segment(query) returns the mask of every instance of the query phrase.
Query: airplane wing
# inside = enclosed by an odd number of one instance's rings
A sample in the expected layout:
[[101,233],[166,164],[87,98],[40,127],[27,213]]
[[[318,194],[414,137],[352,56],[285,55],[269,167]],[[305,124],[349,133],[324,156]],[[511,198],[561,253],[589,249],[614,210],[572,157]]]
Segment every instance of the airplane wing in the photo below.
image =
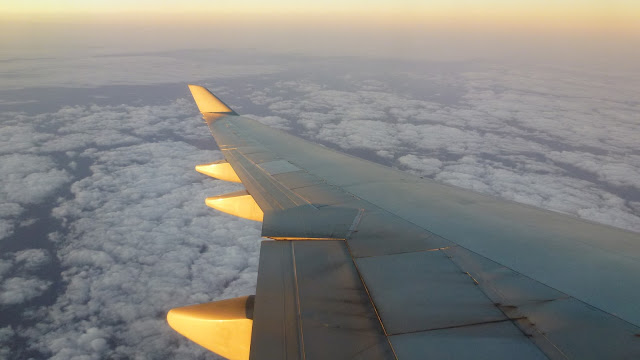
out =
[[226,161],[199,166],[197,170],[214,177],[242,183],[247,190],[206,199],[207,205],[235,215],[262,222],[262,241],[256,295],[170,310],[167,318],[172,327],[196,342],[230,359],[530,359],[640,359],[640,235],[568,216],[434,182],[328,149],[240,116],[202,86],[188,86]]

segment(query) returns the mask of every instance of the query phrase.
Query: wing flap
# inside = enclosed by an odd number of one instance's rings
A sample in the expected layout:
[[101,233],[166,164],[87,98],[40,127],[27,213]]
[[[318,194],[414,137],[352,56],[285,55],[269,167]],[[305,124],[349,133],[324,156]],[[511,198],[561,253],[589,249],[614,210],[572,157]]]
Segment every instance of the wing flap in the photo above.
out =
[[488,359],[497,360],[502,359],[506,360],[517,359],[542,360],[547,358],[510,322],[494,322],[462,327],[457,327],[425,332],[421,332],[396,335],[390,338],[399,359]]
[[552,358],[589,359],[630,359],[640,357],[640,328],[613,315],[591,306],[562,292],[547,286],[461,247],[457,246],[443,250],[451,260],[478,281],[478,286],[487,296],[494,303],[540,348]]
[[250,359],[393,359],[394,355],[377,318],[344,241],[263,241],[261,248],[258,282],[254,312],[254,324]]

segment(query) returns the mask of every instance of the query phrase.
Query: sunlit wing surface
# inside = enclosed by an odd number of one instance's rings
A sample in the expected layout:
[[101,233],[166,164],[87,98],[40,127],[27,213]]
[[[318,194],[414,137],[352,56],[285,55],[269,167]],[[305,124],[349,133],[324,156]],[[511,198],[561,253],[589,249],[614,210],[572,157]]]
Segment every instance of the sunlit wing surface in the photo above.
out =
[[[240,116],[204,88],[190,85],[191,92],[226,161],[200,172],[229,181],[240,181],[247,191],[210,198],[219,201],[218,209],[235,215],[263,222],[262,236],[270,239],[262,242],[255,302],[240,298],[226,308],[213,303],[193,311],[188,307],[171,311],[191,320],[181,322],[179,332],[210,349],[232,359],[441,359],[640,359],[640,234],[633,233],[426,180],[319,146]],[[212,339],[214,333],[237,334],[220,338]],[[203,321],[214,330],[202,328]]]

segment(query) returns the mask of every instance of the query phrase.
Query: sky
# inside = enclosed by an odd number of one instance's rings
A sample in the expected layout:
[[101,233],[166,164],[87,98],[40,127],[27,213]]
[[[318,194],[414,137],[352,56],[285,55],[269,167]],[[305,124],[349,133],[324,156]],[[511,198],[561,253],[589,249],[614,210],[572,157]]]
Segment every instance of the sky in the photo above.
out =
[[640,6],[632,0],[612,0],[608,1],[590,0],[563,0],[559,1],[547,0],[523,0],[516,2],[505,0],[488,0],[484,1],[468,0],[456,0],[452,1],[436,0],[428,2],[416,0],[351,0],[347,1],[329,0],[321,2],[286,0],[275,0],[268,3],[259,0],[221,1],[192,0],[187,2],[176,0],[167,0],[161,1],[143,0],[134,2],[119,0],[114,1],[98,0],[89,2],[77,0],[31,0],[23,2],[6,2],[2,5],[7,11],[27,13],[39,13],[136,12],[181,12],[186,13],[213,12],[236,13],[255,13],[267,11],[272,13],[283,12],[314,13],[320,12],[333,13],[369,13],[393,11],[406,14],[418,11],[425,14],[466,16],[471,15],[493,15],[516,14],[522,16],[529,14],[555,16],[590,16],[604,18],[614,16],[624,17],[629,15],[629,11],[637,10]]
[[640,64],[637,5],[631,1],[499,1],[422,2],[358,1],[300,2],[216,2],[160,2],[0,1],[0,359],[217,358],[173,332],[165,322],[165,312],[174,307],[251,294],[255,291],[260,239],[260,224],[207,209],[204,198],[242,189],[241,185],[214,180],[194,171],[193,166],[222,158],[186,87],[189,82],[207,86],[239,113],[276,128],[350,154],[445,183],[638,232],[640,228]]
[[55,46],[72,46],[74,51],[84,49],[97,51],[122,47],[124,37],[128,46],[141,49],[189,48],[207,46],[217,46],[318,54],[376,56],[453,60],[474,57],[514,58],[550,62],[581,63],[584,58],[607,62],[607,66],[633,66],[640,50],[634,44],[640,41],[640,6],[636,1],[620,0],[508,1],[504,0],[414,1],[273,1],[82,1],[68,0],[56,1],[38,0],[18,1],[0,1],[1,51],[22,53]]

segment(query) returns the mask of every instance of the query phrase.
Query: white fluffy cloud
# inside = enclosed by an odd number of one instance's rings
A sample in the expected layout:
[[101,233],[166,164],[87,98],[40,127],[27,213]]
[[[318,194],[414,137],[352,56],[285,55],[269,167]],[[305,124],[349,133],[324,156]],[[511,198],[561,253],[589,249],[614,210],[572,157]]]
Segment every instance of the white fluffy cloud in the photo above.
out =
[[596,175],[599,180],[617,186],[626,186],[640,189],[640,156],[631,154],[617,155],[598,155],[582,152],[577,152],[563,151],[561,152],[551,152],[547,154],[548,158],[558,163],[572,166]]
[[417,171],[418,174],[423,175],[432,175],[441,171],[442,163],[439,159],[419,157],[412,154],[408,154],[398,158],[397,161],[411,170]]
[[0,205],[0,240],[12,234],[17,222],[17,217],[24,211],[23,207],[16,203],[5,203]]
[[400,144],[397,133],[397,129],[392,125],[381,121],[365,120],[351,120],[349,121],[342,121],[337,124],[328,124],[320,128],[315,137],[319,140],[336,143],[341,147],[345,149],[361,148],[375,150],[385,150],[389,151],[397,148]]
[[48,201],[52,201],[58,191],[71,181],[72,177],[66,170],[60,168],[51,157],[37,155],[13,153],[14,154],[0,155],[0,209],[0,241],[13,234],[14,230],[18,225],[20,217],[25,211],[25,207]]
[[51,259],[49,254],[47,250],[41,249],[29,249],[14,253],[14,258],[15,264],[21,268],[21,271],[30,272],[36,271],[40,269],[44,266],[50,263]]
[[0,195],[6,201],[24,204],[31,204],[40,202],[54,195],[57,190],[71,180],[71,175],[65,170],[58,168],[52,157],[42,156],[16,154],[0,156],[0,173],[2,177],[2,185],[0,189]]
[[30,279],[19,277],[13,277],[3,281],[0,287],[0,305],[13,305],[23,303],[40,295],[46,290],[48,289],[51,284],[50,282],[39,279],[32,278]]
[[40,279],[35,273],[51,262],[51,259],[48,252],[42,249],[30,249],[13,253],[4,254],[2,259],[0,259],[0,306],[5,305],[14,305],[23,303],[31,300],[43,294],[52,285],[50,281]]
[[253,118],[261,123],[277,129],[284,130],[286,131],[291,129],[289,125],[290,121],[278,116],[255,117],[249,116],[247,117]]

